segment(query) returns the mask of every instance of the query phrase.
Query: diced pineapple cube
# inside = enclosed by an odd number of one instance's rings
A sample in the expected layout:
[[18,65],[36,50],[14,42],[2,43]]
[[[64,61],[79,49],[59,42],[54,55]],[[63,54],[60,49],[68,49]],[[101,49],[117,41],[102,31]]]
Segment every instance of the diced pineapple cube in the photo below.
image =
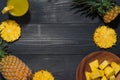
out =
[[86,80],[91,80],[90,76],[90,72],[87,72],[86,70],[85,74]]
[[92,72],[86,72],[88,71],[85,72],[86,80],[115,80],[115,76],[119,73],[117,72],[120,72],[120,65],[115,62],[108,63],[110,62],[106,60],[104,60],[99,66],[99,63],[97,59],[89,63],[90,68]]
[[115,76],[113,75],[111,76],[110,76],[109,80],[115,80]]
[[104,71],[103,70],[99,70],[100,73],[103,77],[104,75]]
[[104,72],[107,78],[109,78],[112,74],[113,76],[115,72],[114,71],[112,68],[113,67],[107,66],[104,70]]
[[117,74],[120,70],[120,65],[115,62],[112,62],[111,65],[114,71],[115,71],[115,75],[117,75]]
[[106,76],[104,76],[100,79],[103,80],[107,80]]
[[92,80],[102,77],[102,75],[99,70],[96,69],[94,72],[93,70],[90,76],[91,76],[91,79],[94,79]]
[[98,60],[97,59],[89,63],[90,68],[93,72],[94,71],[98,68],[99,64]]
[[109,65],[109,62],[106,60],[104,60],[99,66],[100,69],[102,70]]

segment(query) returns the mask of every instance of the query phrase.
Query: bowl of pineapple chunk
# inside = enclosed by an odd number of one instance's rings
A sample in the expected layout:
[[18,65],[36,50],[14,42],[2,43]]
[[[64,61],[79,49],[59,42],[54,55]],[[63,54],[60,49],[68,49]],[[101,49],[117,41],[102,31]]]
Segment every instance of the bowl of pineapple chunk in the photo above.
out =
[[113,53],[106,51],[95,51],[97,52],[93,52],[84,57],[78,66],[76,72],[76,80],[120,80],[120,58],[116,55]]

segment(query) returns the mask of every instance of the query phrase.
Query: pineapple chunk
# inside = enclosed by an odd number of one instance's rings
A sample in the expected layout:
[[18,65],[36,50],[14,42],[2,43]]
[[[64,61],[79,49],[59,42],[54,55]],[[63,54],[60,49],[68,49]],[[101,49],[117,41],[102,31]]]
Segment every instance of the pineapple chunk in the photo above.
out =
[[90,76],[90,72],[85,71],[87,72],[85,72],[86,80],[91,80]]
[[94,79],[92,80],[102,77],[102,75],[99,70],[96,69],[94,72],[93,70],[90,76],[91,76],[91,79]]
[[104,60],[99,66],[99,67],[102,71],[105,67],[109,65],[109,62],[106,60]]
[[88,71],[85,72],[86,80],[115,80],[115,76],[119,73],[117,72],[120,72],[120,65],[115,62],[111,62],[111,64],[109,61],[105,60],[99,65],[99,63],[97,59],[93,61],[89,63],[89,64],[91,71],[92,72],[86,72]]
[[115,75],[117,75],[117,74],[120,70],[120,65],[116,64],[118,63],[112,62],[111,65],[114,71],[115,71]]
[[104,71],[103,70],[99,70],[100,73],[103,77],[104,75]]
[[113,67],[107,66],[104,70],[104,72],[107,78],[109,78],[112,74],[113,76],[115,72],[114,71],[112,68]]
[[100,79],[103,80],[107,80],[106,76],[104,76]]
[[99,64],[97,59],[89,63],[90,68],[93,72],[94,71],[98,68]]
[[115,76],[113,75],[111,76],[110,76],[109,80],[115,80]]

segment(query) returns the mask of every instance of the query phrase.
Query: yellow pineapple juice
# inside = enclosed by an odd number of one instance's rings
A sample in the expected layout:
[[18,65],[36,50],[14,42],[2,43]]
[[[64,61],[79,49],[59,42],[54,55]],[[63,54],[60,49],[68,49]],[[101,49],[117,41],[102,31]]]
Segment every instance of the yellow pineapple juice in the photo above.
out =
[[3,14],[7,12],[8,12],[12,15],[15,16],[23,16],[26,12],[27,14],[28,8],[29,10],[29,5],[28,0],[7,0],[7,5],[2,11]]

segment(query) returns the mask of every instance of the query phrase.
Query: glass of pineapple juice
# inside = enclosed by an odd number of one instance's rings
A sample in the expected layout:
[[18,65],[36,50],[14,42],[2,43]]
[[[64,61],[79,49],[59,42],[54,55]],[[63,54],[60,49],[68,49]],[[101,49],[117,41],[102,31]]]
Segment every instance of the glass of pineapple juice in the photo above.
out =
[[29,8],[29,4],[28,0],[7,0],[7,5],[3,8],[2,12],[4,15],[7,11],[8,12],[13,16],[22,16],[27,13],[27,12]]

